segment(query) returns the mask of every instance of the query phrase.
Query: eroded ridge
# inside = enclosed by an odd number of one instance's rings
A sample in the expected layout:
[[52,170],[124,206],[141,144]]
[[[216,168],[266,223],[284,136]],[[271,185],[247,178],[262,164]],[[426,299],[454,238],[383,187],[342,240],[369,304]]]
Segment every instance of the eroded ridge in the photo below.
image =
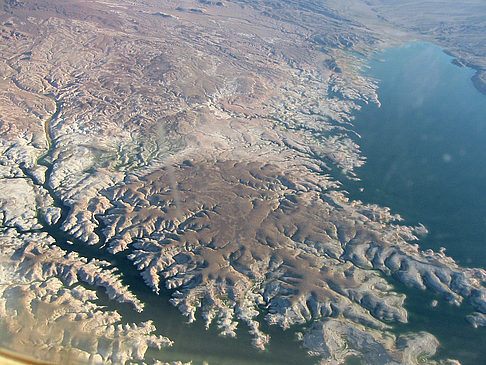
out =
[[122,363],[134,359],[142,360],[148,347],[159,348],[173,344],[169,339],[153,334],[155,328],[150,321],[137,324],[124,322],[116,311],[105,309],[97,303],[99,297],[92,288],[104,286],[109,297],[132,303],[138,310],[143,306],[121,283],[117,274],[107,267],[108,263],[97,260],[88,261],[72,252],[67,253],[56,246],[54,240],[45,233],[35,232],[18,235],[15,229],[11,228],[1,233],[0,244],[2,255],[2,264],[0,268],[0,314],[3,319],[1,324],[2,332],[1,338],[2,346],[24,353],[28,351],[34,357],[62,363],[76,361],[84,361],[110,363]]
[[44,225],[55,224],[60,217],[60,208],[56,207],[48,191],[18,170],[19,175],[14,178],[8,176],[11,170],[7,162],[0,170],[0,215],[3,224],[0,230],[0,249],[2,257],[0,268],[0,289],[1,345],[10,349],[29,354],[37,358],[62,363],[77,361],[90,361],[96,363],[122,363],[134,359],[142,360],[148,347],[160,348],[171,345],[171,340],[154,334],[155,328],[150,321],[137,324],[124,321],[116,310],[100,305],[96,287],[103,287],[108,298],[121,302],[129,303],[136,311],[142,311],[143,305],[121,281],[121,276],[109,262],[94,258],[89,259],[74,252],[61,249],[58,242],[44,229]]
[[[40,6],[29,0],[7,4],[0,24],[2,59],[1,69],[4,112],[1,129],[8,140],[9,155],[37,178],[46,179],[35,160],[47,149],[48,139],[53,147],[48,159],[53,164],[47,182],[69,211],[61,226],[64,231],[91,244],[98,243],[96,214],[102,213],[110,204],[100,197],[100,191],[121,182],[127,172],[156,166],[174,154],[205,149],[207,153],[226,151],[236,154],[278,154],[287,149],[287,155],[303,154],[309,157],[322,157],[350,172],[364,160],[353,137],[349,122],[357,101],[376,100],[373,83],[356,74],[354,67],[343,68],[354,58],[338,48],[358,47],[362,52],[371,52],[376,39],[358,25],[353,31],[327,11],[315,14],[312,9],[299,9],[298,16],[304,19],[309,29],[302,28],[288,12],[279,21],[272,6],[248,5],[229,2],[223,6],[195,1],[129,4],[93,1],[89,3],[46,1]],[[328,97],[328,90],[344,97]],[[57,117],[47,121],[57,108]]]
[[[302,323],[302,344],[325,363],[341,363],[352,354],[370,362],[369,347],[386,363],[421,363],[434,354],[439,343],[431,334],[417,333],[397,337],[389,331],[394,322],[407,322],[403,294],[396,293],[384,277],[393,276],[408,285],[436,292],[456,305],[467,299],[477,311],[467,317],[474,326],[486,325],[484,270],[460,268],[442,252],[420,251],[413,242],[416,229],[399,225],[387,209],[348,200],[339,190],[339,183],[326,175],[334,168],[353,178],[354,169],[365,163],[353,127],[353,112],[363,103],[378,102],[375,82],[359,75],[363,56],[403,39],[384,18],[376,22],[377,13],[366,13],[371,1],[356,14],[353,6],[304,1],[279,2],[254,0],[225,2],[185,0],[174,2],[8,0],[0,11],[0,234],[1,262],[0,313],[5,345],[18,350],[21,342],[37,356],[114,363],[145,361],[145,350],[172,344],[149,323],[130,324],[116,312],[118,302],[129,303],[136,312],[144,306],[124,280],[124,270],[139,270],[146,284],[157,294],[164,285],[174,292],[171,300],[192,322],[200,313],[208,326],[215,321],[223,334],[234,336],[238,321],[247,322],[257,347],[263,349],[270,338],[260,328],[257,315],[262,314],[268,322],[285,328]],[[116,267],[118,258],[128,256],[135,266]],[[107,294],[106,307],[99,304],[102,290]]]
[[[320,188],[316,185],[303,185],[289,173],[282,172],[278,166],[257,162],[187,160],[172,170],[162,169],[142,177],[131,176],[125,182],[107,192],[105,196],[116,204],[102,219],[107,227],[104,232],[110,250],[114,252],[129,250],[129,257],[139,269],[147,285],[158,293],[162,278],[167,288],[176,290],[171,301],[193,322],[198,308],[208,327],[215,320],[222,333],[234,336],[238,319],[249,323],[256,347],[263,348],[269,338],[259,330],[255,317],[264,309],[267,322],[286,328],[292,325],[328,317],[341,318],[362,328],[385,331],[393,321],[407,322],[407,313],[403,307],[404,295],[396,293],[375,268],[386,274],[393,274],[407,284],[433,290],[458,305],[464,296],[481,312],[484,305],[482,282],[486,278],[483,270],[458,268],[451,259],[440,253],[422,252],[408,241],[415,239],[413,228],[391,224],[399,217],[393,216],[386,209],[350,201],[340,192]],[[393,343],[383,346],[401,354]]]
[[[330,74],[321,60],[331,58],[313,50],[295,25],[269,22],[257,10],[230,3],[220,7],[188,0],[180,4],[116,3],[105,2],[49,1],[40,4],[27,0],[6,3],[0,16],[1,81],[0,210],[2,221],[1,236],[9,248],[2,251],[3,268],[13,274],[5,279],[5,287],[18,282],[5,292],[6,308],[2,316],[8,334],[29,332],[37,320],[45,342],[17,335],[2,344],[17,349],[15,339],[29,345],[33,353],[43,358],[71,351],[84,360],[119,363],[143,357],[147,346],[160,347],[170,343],[166,338],[153,336],[155,328],[150,324],[135,325],[112,332],[111,327],[126,322],[112,309],[101,307],[93,290],[101,285],[111,299],[131,304],[137,312],[144,306],[123,282],[121,274],[105,260],[95,259],[106,255],[91,250],[93,258],[75,252],[85,243],[98,244],[99,219],[113,203],[103,191],[166,163],[167,157],[197,151],[202,154],[256,155],[289,163],[304,145],[303,155],[309,156],[314,152],[305,146],[309,141],[297,135],[277,121],[285,113],[295,113],[293,120],[301,116],[299,111],[292,111],[286,104],[298,96],[280,97],[287,87],[305,86],[309,75],[314,80],[312,93],[321,93],[318,82],[329,80]],[[238,317],[249,323],[260,348],[269,338],[257,328],[255,303],[261,302],[249,279],[232,289],[229,272],[224,290],[244,293],[233,295],[241,301]],[[320,144],[327,148],[322,155],[344,157],[349,150],[356,152],[349,160],[351,168],[360,158],[355,144],[337,143],[342,130],[336,129],[335,137]],[[345,117],[355,104],[334,100],[329,117]],[[228,334],[234,334],[235,316],[213,312],[207,316],[218,317]],[[277,261],[292,260],[289,247],[276,256]],[[308,158],[293,165],[312,165],[317,169],[323,165]],[[187,299],[188,305],[201,299],[191,290]],[[240,203],[249,213],[252,209],[240,198]],[[267,186],[262,185],[258,192],[264,196]],[[262,213],[274,209],[264,204]],[[30,296],[26,300],[23,293],[30,288]],[[327,123],[321,130],[332,133]],[[122,340],[124,333],[135,342]],[[320,65],[318,71],[311,70],[316,62]],[[186,10],[208,8],[198,13]],[[294,75],[291,84],[286,84],[289,75]],[[268,105],[280,105],[276,112]],[[297,54],[302,65],[294,63]],[[53,236],[53,230],[66,232]],[[322,105],[324,94],[316,100]],[[31,322],[25,324],[24,312]],[[283,315],[274,321],[286,321]],[[204,254],[210,259],[210,249]],[[367,80],[358,86],[366,87]],[[157,240],[149,235],[146,240]]]

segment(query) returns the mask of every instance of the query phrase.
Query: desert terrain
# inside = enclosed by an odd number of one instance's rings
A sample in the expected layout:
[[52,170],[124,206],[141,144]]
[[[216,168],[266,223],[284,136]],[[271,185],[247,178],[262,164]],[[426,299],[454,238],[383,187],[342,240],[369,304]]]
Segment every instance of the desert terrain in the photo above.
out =
[[[137,275],[156,297],[162,289],[171,291],[171,302],[190,322],[202,319],[207,327],[215,325],[223,336],[234,337],[241,322],[249,329],[255,351],[264,351],[271,337],[261,329],[261,321],[285,329],[299,325],[301,345],[323,364],[342,364],[351,356],[376,364],[458,363],[450,359],[431,360],[440,343],[430,332],[411,332],[397,337],[391,330],[395,323],[408,323],[403,295],[387,280],[392,276],[408,286],[433,292],[456,306],[466,301],[473,310],[467,317],[473,326],[486,325],[486,270],[460,267],[442,252],[422,251],[415,241],[426,228],[405,226],[388,208],[350,200],[331,171],[339,170],[344,179],[360,179],[355,170],[365,162],[353,124],[354,113],[365,103],[379,103],[376,82],[361,74],[366,58],[381,49],[413,39],[435,40],[462,63],[475,68],[477,89],[484,90],[484,19],[478,15],[483,5],[472,1],[441,21],[427,6],[419,26],[409,21],[419,2],[404,2],[399,13],[380,1],[313,2],[307,1],[184,1],[4,0],[0,14],[0,259],[0,339],[2,347],[54,362],[127,363],[146,361],[147,352],[171,346],[173,341],[158,330],[152,321],[131,321],[145,308],[126,276]],[[123,302],[134,310],[129,320],[118,308]],[[459,27],[465,16],[475,24],[466,30]]]

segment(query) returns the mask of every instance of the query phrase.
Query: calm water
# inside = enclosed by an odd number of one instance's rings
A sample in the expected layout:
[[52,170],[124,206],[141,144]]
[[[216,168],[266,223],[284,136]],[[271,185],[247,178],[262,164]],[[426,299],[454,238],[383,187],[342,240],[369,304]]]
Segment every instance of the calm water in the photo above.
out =
[[[367,64],[371,67],[364,73],[380,81],[378,92],[382,106],[366,105],[356,116],[356,129],[362,138],[359,142],[368,162],[356,172],[362,181],[357,183],[346,182],[345,187],[350,193],[351,198],[388,206],[405,218],[405,224],[423,223],[431,233],[419,243],[424,248],[438,249],[442,246],[447,248],[447,254],[464,266],[486,267],[486,140],[486,97],[475,89],[470,78],[474,74],[473,70],[456,66],[451,63],[452,59],[438,47],[427,43],[409,43],[402,47],[389,49]],[[464,321],[464,314],[471,310],[466,306],[456,309],[441,301],[438,307],[433,309],[427,304],[434,299],[433,294],[399,288],[408,294],[407,306],[410,312],[410,324],[397,330],[427,330],[437,336],[443,345],[441,355],[459,359],[464,364],[483,363],[486,356],[486,333],[484,329],[475,330]]]
[[439,47],[426,43],[409,43],[403,47],[390,49],[369,63],[370,68],[367,74],[379,80],[378,94],[383,107],[367,106],[357,115],[356,129],[362,136],[360,143],[364,154],[368,159],[364,167],[358,169],[358,176],[362,178],[365,191],[359,194],[355,185],[352,195],[367,201],[389,206],[411,223],[422,222],[431,232],[422,242],[422,246],[437,249],[444,246],[450,256],[454,257],[461,265],[486,267],[486,173],[486,97],[475,89],[470,79],[474,71],[468,68],[461,68],[452,64],[452,58],[444,53]]

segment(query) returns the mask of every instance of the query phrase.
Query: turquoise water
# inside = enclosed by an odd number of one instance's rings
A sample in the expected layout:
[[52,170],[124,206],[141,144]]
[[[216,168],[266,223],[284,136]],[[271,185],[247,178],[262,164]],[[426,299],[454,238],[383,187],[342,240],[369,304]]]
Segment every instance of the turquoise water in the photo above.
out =
[[365,106],[357,117],[356,128],[363,138],[359,141],[364,155],[368,158],[367,163],[357,171],[359,177],[363,179],[364,192],[360,194],[355,185],[352,194],[358,198],[388,206],[401,215],[410,223],[422,222],[431,232],[422,242],[421,246],[436,249],[445,246],[450,256],[454,257],[461,265],[486,267],[486,195],[483,190],[486,186],[486,97],[475,89],[470,78],[475,72],[468,68],[461,68],[452,64],[452,58],[444,53],[439,47],[426,43],[410,43],[401,48],[391,48],[369,63],[370,69],[368,75],[379,80],[378,94],[382,104],[381,109],[375,105]]
[[[356,171],[362,182],[347,181],[344,186],[352,198],[389,207],[405,219],[405,224],[423,223],[431,232],[418,243],[424,248],[438,249],[443,246],[460,265],[486,268],[486,141],[486,96],[475,89],[470,78],[475,72],[468,68],[461,68],[451,63],[453,59],[436,46],[428,43],[409,43],[402,47],[389,49],[370,61],[366,75],[378,79],[378,93],[382,106],[366,105],[356,115],[356,130],[362,137],[359,143],[368,162]],[[464,364],[483,363],[486,356],[486,330],[473,328],[465,322],[464,315],[471,310],[465,305],[457,309],[440,300],[437,309],[428,305],[435,298],[432,294],[400,287],[409,296],[406,303],[410,314],[410,324],[397,330],[427,330],[437,336],[443,345],[440,351],[441,355],[459,359]]]

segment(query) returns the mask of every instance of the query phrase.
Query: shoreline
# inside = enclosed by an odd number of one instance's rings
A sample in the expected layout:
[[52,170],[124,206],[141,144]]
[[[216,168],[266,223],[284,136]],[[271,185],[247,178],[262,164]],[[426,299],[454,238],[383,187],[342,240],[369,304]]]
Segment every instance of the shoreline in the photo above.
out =
[[459,67],[467,67],[475,71],[475,74],[471,78],[471,82],[472,80],[474,86],[481,94],[486,95],[486,78],[484,81],[481,77],[481,74],[486,72],[482,67],[474,64],[475,63],[468,62],[461,57],[457,55],[453,52],[447,49],[443,46],[437,43],[437,45],[442,48],[444,53],[452,57],[453,57],[452,63]]
[[476,72],[471,78],[472,81],[475,88],[481,93],[486,96],[486,81],[482,79],[480,75],[485,72],[484,70],[480,70],[471,66],[467,66],[473,68]]

